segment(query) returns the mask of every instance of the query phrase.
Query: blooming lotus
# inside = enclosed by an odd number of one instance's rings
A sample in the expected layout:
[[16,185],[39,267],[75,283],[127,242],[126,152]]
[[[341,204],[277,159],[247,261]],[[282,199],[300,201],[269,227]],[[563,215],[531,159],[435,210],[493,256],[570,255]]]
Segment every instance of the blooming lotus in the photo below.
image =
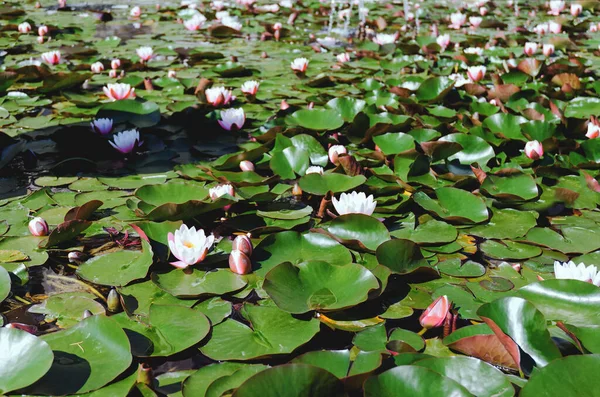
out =
[[555,260],[554,265],[555,279],[573,279],[591,283],[597,286],[600,286],[600,273],[595,265],[591,265],[586,267],[584,263],[580,263],[577,265],[572,261],[562,263]]
[[473,66],[467,68],[467,75],[471,81],[476,82],[478,82],[484,78],[486,71],[486,67],[484,66]]
[[113,84],[106,84],[108,85],[102,88],[106,96],[113,101],[135,98],[135,88],[132,88],[129,84],[119,83]]
[[47,26],[43,25],[42,25],[38,27],[38,35],[42,37],[46,35],[47,34],[49,30]]
[[448,34],[444,34],[439,36],[436,38],[436,43],[444,50],[447,48],[450,43],[450,35]]
[[339,215],[343,215],[352,213],[356,213],[368,215],[372,215],[376,206],[376,202],[373,198],[373,195],[366,196],[364,192],[359,193],[355,191],[349,194],[342,193],[339,200],[334,197],[332,199],[333,205]]
[[113,141],[109,141],[110,145],[120,152],[124,154],[130,153],[137,147],[141,146],[144,142],[140,140],[139,131],[135,129],[131,129],[133,130],[128,130],[118,133],[113,137]]
[[175,233],[168,232],[168,243],[171,253],[179,260],[175,262],[171,262],[171,265],[183,269],[196,264],[204,260],[209,250],[212,246],[214,242],[214,237],[212,234],[207,237],[203,229],[196,230],[195,227],[189,228],[183,223]]
[[539,141],[535,140],[534,141],[530,141],[526,143],[524,151],[525,151],[526,156],[533,160],[536,160],[542,157],[544,153],[543,148],[543,147]]
[[221,85],[220,87],[216,87],[210,88],[205,90],[205,95],[207,102],[216,107],[226,105],[236,97],[232,97],[232,91],[227,89]]
[[527,42],[526,44],[525,42],[524,51],[525,55],[530,56],[531,56],[537,52],[538,48],[538,44],[533,42]]
[[214,201],[221,197],[225,195],[234,196],[235,196],[235,192],[233,186],[230,184],[223,184],[215,186],[209,189],[209,194],[210,198]]
[[577,17],[578,16],[582,13],[583,9],[582,5],[577,3],[572,3],[570,7],[570,12],[573,17]]
[[590,139],[594,139],[599,137],[600,135],[600,123],[596,118],[592,117],[588,123],[586,137]]
[[467,16],[459,12],[456,13],[452,13],[450,16],[450,23],[449,27],[455,29],[460,29],[463,24],[465,24]]
[[444,295],[437,298],[434,302],[430,304],[420,317],[419,321],[422,327],[428,329],[437,327],[441,326],[444,322],[449,313],[450,307],[450,302],[447,297]]
[[120,59],[114,59],[112,60],[111,61],[111,69],[116,70],[121,66],[121,62]]
[[101,73],[104,69],[104,65],[100,62],[94,62],[90,67],[91,71],[94,73]]
[[113,120],[108,118],[101,118],[95,120],[90,123],[91,125],[92,130],[102,135],[106,135],[110,133],[112,131],[113,127]]
[[28,227],[29,230],[32,235],[37,237],[44,236],[48,235],[49,229],[47,222],[42,218],[40,217],[35,217],[29,222]]
[[138,6],[134,6],[130,11],[130,16],[136,18],[140,17],[142,13],[141,8]]
[[346,53],[341,53],[336,56],[337,61],[340,63],[345,63],[350,61],[350,54]]
[[301,58],[297,58],[292,61],[291,64],[291,69],[296,72],[303,73],[306,71],[309,63],[309,59],[302,57]]
[[329,148],[328,152],[328,156],[330,160],[334,165],[338,165],[339,163],[338,158],[340,154],[345,154],[347,153],[347,149],[342,145],[333,145]]
[[395,42],[397,39],[397,35],[395,34],[390,34],[378,33],[380,34],[376,34],[374,38],[372,39],[374,43],[375,43],[382,46],[387,44],[391,44]]
[[252,81],[247,81],[242,84],[241,89],[242,92],[247,95],[255,96],[259,88],[260,84],[258,81],[250,80]]
[[542,51],[544,55],[544,56],[549,57],[553,54],[555,50],[555,46],[552,44],[543,44]]
[[137,54],[143,62],[146,62],[150,60],[153,56],[153,49],[148,46],[144,46],[139,48],[136,51]]
[[477,17],[471,16],[473,17],[469,17],[469,22],[473,28],[478,28],[482,22],[483,18],[481,17]]
[[191,18],[183,22],[184,26],[187,30],[194,31],[199,30],[203,25],[205,21],[206,23],[206,17],[200,13],[196,14]]
[[61,62],[60,61],[61,59],[61,55],[60,51],[56,50],[54,51],[46,52],[42,54],[41,55],[42,60],[46,63],[52,65],[56,65]]
[[305,176],[306,175],[313,173],[323,175],[324,171],[323,167],[319,166],[309,166],[305,172]]
[[238,130],[242,128],[245,122],[245,114],[243,108],[230,108],[232,109],[223,110],[220,114],[221,118],[218,122],[222,128],[228,131],[234,127]]
[[24,22],[18,25],[18,32],[23,33],[27,33],[31,31],[32,29],[31,25],[27,22]]

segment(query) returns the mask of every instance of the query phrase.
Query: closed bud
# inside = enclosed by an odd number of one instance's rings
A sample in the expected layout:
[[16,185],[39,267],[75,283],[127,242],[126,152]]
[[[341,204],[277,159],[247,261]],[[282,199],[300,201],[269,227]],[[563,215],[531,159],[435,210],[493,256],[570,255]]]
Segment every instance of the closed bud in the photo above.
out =
[[251,259],[240,250],[233,250],[229,257],[229,266],[232,272],[238,274],[242,275],[251,273],[252,269]]
[[296,183],[293,188],[292,190],[292,194],[295,196],[301,196],[303,192],[299,185]]
[[49,229],[47,222],[42,218],[40,217],[34,217],[29,223],[28,227],[31,234],[35,236],[44,236],[48,235]]
[[70,263],[80,264],[85,258],[85,254],[82,253],[77,251],[73,251],[68,253],[68,259]]
[[115,313],[119,312],[121,308],[120,299],[119,300],[119,295],[116,290],[112,288],[109,293],[107,299],[107,307],[110,312]]
[[253,246],[251,241],[249,237],[245,235],[238,235],[234,240],[232,246],[232,250],[238,250],[242,252],[249,257],[252,255],[253,250]]
[[448,314],[450,309],[450,303],[446,295],[437,298],[422,314],[419,319],[421,326],[427,329],[432,328],[438,327],[442,325]]
[[243,171],[254,171],[255,169],[255,168],[254,164],[250,161],[246,160],[242,160],[239,165],[240,169]]
[[85,311],[84,309],[83,316],[81,316],[85,319],[86,318],[93,316],[93,313],[90,311],[86,309]]

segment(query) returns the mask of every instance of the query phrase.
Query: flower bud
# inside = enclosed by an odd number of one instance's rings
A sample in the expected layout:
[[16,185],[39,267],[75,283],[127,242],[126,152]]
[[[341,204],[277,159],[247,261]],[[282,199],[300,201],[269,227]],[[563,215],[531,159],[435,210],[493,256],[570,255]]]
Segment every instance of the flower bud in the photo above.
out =
[[238,235],[234,240],[232,246],[232,250],[237,250],[242,252],[249,257],[252,255],[253,249],[252,243],[249,237],[245,235]]
[[342,145],[334,145],[329,148],[328,152],[328,156],[330,160],[334,165],[338,165],[339,163],[338,158],[340,154],[345,154],[347,153],[347,149]]
[[169,77],[167,78],[171,78],[173,79],[177,77],[177,74],[175,70],[169,70],[167,76]]
[[40,217],[34,217],[29,223],[28,227],[31,234],[35,236],[44,236],[48,235],[49,229],[47,222],[42,218]]
[[68,259],[70,263],[74,263],[77,264],[81,263],[85,259],[85,255],[82,253],[77,251],[73,251],[68,253]]
[[251,273],[252,267],[251,260],[242,251],[238,250],[233,250],[229,257],[229,266],[232,272],[238,274],[242,275]]
[[239,165],[240,169],[243,171],[254,171],[255,169],[255,168],[254,164],[250,161],[246,160],[242,160]]
[[300,196],[304,193],[297,182],[296,184],[294,184],[292,191],[292,195],[296,196]]
[[423,313],[419,319],[421,326],[428,329],[441,326],[449,312],[450,307],[450,303],[447,297],[444,295],[437,298]]
[[525,151],[526,156],[533,160],[537,160],[542,157],[544,153],[542,144],[539,141],[535,140],[534,141],[530,141],[526,143],[524,151]]
[[113,288],[112,288],[109,293],[107,299],[107,307],[110,312],[115,313],[120,311],[121,307],[119,296],[118,292]]

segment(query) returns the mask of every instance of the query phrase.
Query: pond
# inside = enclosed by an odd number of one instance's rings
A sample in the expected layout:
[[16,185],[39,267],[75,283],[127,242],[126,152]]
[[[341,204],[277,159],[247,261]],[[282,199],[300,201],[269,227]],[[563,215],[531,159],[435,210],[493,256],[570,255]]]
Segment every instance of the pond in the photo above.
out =
[[600,272],[600,182],[599,20],[596,2],[388,1],[149,1],[23,2],[8,0],[0,9],[0,395],[185,396],[498,396],[591,395],[600,366]]

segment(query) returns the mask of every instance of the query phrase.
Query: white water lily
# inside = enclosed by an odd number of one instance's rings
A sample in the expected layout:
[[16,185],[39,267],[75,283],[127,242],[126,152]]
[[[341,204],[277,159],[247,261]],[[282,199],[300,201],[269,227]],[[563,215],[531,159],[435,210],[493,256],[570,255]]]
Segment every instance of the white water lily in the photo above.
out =
[[319,174],[323,175],[324,170],[323,167],[319,166],[309,166],[305,172],[306,175],[313,173]]
[[216,107],[219,106],[226,105],[236,97],[232,96],[232,91],[222,86],[217,87],[209,88],[205,90],[205,95],[207,102]]
[[236,17],[233,17],[228,15],[221,18],[221,24],[235,30],[239,31],[242,29],[242,25],[238,20]]
[[129,84],[121,83],[117,83],[113,84],[106,84],[108,85],[102,88],[106,96],[113,101],[128,99],[132,99],[135,98],[135,88],[132,88]]
[[260,85],[259,81],[251,80],[243,83],[241,87],[241,91],[245,94],[250,95],[256,95],[257,92]]
[[339,200],[334,197],[332,199],[333,205],[339,215],[343,215],[353,213],[358,213],[368,215],[372,215],[376,207],[376,202],[373,197],[373,195],[366,196],[365,192],[357,192],[355,191],[349,194],[345,193],[341,193]]
[[153,56],[153,49],[148,46],[144,46],[137,49],[136,52],[142,61],[146,62],[150,60]]
[[394,43],[397,39],[397,38],[396,34],[389,34],[379,33],[373,38],[373,42],[380,45],[384,45]]
[[189,228],[183,223],[175,233],[168,232],[168,243],[171,253],[180,261],[170,262],[173,266],[184,269],[200,262],[205,258],[209,250],[212,246],[214,242],[214,237],[212,234],[207,237],[203,229],[196,230],[195,227]]
[[113,127],[113,120],[108,118],[102,118],[94,120],[90,123],[91,125],[92,130],[102,135],[106,135],[110,133],[112,131]]
[[225,195],[235,196],[235,191],[232,185],[230,184],[223,184],[215,186],[209,189],[209,195],[211,199],[213,201]]
[[291,69],[297,72],[301,72],[302,73],[306,71],[309,63],[309,59],[302,57],[301,58],[297,58],[292,62],[291,63]]
[[139,130],[133,129],[132,130],[128,130],[118,133],[114,136],[113,141],[108,141],[115,149],[124,154],[127,154],[133,151],[136,146],[139,146],[144,142],[140,140]]
[[600,273],[595,265],[586,266],[583,262],[577,265],[572,261],[562,263],[555,260],[554,265],[555,279],[573,279],[591,283],[597,286],[600,286]]
[[225,130],[230,131],[234,127],[238,130],[242,128],[245,122],[245,114],[243,108],[231,108],[220,112],[221,120],[218,120],[219,125]]

